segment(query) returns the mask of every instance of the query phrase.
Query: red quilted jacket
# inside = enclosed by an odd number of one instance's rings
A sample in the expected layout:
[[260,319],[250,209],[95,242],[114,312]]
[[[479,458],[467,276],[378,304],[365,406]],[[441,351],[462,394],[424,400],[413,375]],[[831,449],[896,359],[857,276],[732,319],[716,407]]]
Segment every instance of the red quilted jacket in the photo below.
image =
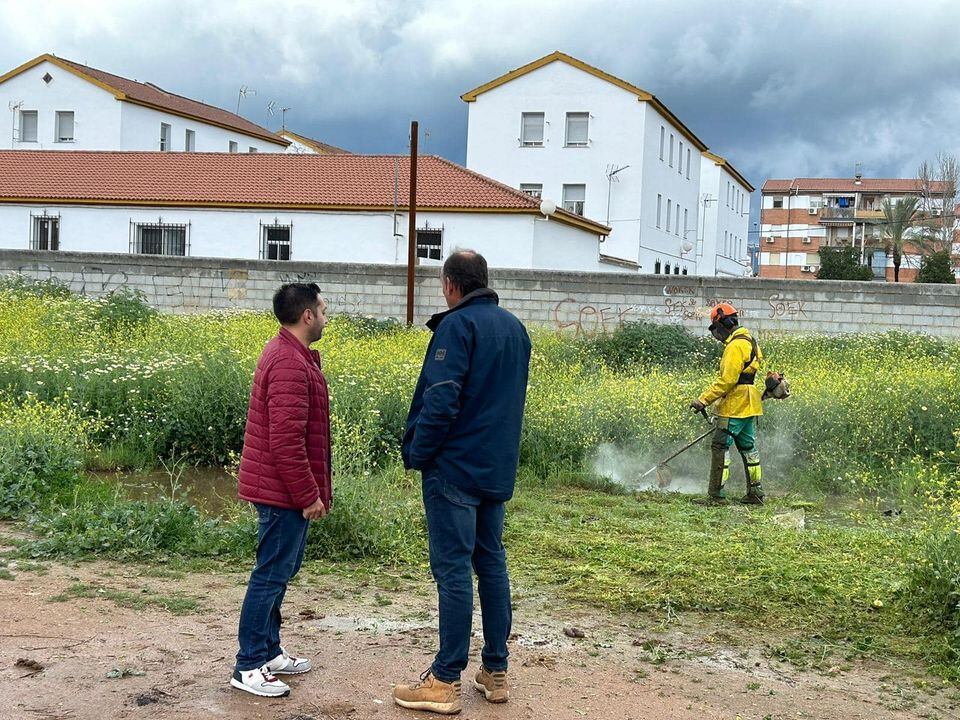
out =
[[250,502],[301,510],[321,498],[329,511],[332,499],[329,395],[318,352],[307,348],[288,330],[281,328],[279,334],[267,343],[258,362],[253,381],[239,473],[239,497]]

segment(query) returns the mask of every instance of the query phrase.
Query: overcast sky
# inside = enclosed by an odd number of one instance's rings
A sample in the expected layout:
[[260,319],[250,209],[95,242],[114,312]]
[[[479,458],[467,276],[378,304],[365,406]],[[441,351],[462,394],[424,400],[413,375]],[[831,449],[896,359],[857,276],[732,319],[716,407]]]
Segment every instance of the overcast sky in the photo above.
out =
[[405,152],[409,121],[415,117],[429,134],[421,148],[462,163],[465,158],[466,107],[458,95],[509,70],[559,48],[655,94],[715,151],[729,158],[758,188],[766,177],[851,175],[860,161],[867,176],[914,176],[918,163],[942,150],[960,155],[960,3],[933,0],[830,2],[780,0],[759,2],[579,0],[410,0],[250,0],[183,2],[178,0],[0,1],[0,66],[7,70],[46,51],[233,110],[241,84],[257,91],[243,100],[241,115],[276,130],[280,118],[266,115],[267,102],[290,107],[286,123],[292,130],[359,152]]

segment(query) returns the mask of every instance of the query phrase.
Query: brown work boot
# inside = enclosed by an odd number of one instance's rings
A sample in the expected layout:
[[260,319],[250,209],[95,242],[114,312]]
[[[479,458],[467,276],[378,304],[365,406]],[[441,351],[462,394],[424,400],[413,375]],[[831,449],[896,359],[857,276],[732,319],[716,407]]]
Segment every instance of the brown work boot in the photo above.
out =
[[419,683],[411,685],[398,685],[394,688],[393,695],[395,703],[404,708],[429,711],[434,713],[450,715],[459,713],[462,709],[461,692],[461,682],[447,683],[439,680],[429,670],[422,674]]
[[479,691],[483,693],[486,700],[492,703],[505,703],[509,698],[509,685],[506,671],[490,671],[482,665],[474,679],[474,687]]

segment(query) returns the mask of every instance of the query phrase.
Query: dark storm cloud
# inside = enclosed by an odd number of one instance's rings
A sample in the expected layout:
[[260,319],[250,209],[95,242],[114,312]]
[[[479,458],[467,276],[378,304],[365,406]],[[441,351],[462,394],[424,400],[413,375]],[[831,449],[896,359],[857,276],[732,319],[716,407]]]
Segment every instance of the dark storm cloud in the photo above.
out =
[[942,150],[958,153],[960,44],[956,42],[960,8],[956,3],[818,2],[643,2],[568,0],[483,3],[455,0],[316,2],[303,1],[175,2],[105,0],[101,2],[0,2],[0,66],[8,69],[46,50],[235,110],[241,84],[258,91],[243,100],[241,114],[274,129],[280,122],[265,111],[268,101],[291,108],[286,118],[291,129],[361,152],[404,152],[409,120],[416,117],[427,132],[425,151],[464,161],[467,110],[458,95],[506,71],[558,48],[655,93],[716,152],[728,158],[757,185],[769,176],[850,175],[859,161],[869,176],[914,175],[918,163]]

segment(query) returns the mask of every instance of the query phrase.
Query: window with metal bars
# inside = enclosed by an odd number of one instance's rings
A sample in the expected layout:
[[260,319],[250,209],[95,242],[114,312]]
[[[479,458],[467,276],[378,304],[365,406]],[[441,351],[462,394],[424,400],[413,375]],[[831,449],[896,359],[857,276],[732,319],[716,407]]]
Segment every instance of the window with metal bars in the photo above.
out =
[[438,260],[442,260],[442,244],[443,228],[425,228],[417,229],[416,241],[416,247],[417,257],[425,259]]
[[144,254],[174,256],[187,256],[189,252],[189,224],[149,223],[141,223],[131,222],[131,231],[130,252],[134,254]]
[[292,224],[284,225],[274,224],[272,225],[262,225],[261,236],[261,250],[260,255],[261,259],[286,261],[291,259]]
[[31,236],[30,249],[35,250],[49,250],[54,251],[59,250],[59,227],[60,219],[59,215],[47,215],[31,215]]

